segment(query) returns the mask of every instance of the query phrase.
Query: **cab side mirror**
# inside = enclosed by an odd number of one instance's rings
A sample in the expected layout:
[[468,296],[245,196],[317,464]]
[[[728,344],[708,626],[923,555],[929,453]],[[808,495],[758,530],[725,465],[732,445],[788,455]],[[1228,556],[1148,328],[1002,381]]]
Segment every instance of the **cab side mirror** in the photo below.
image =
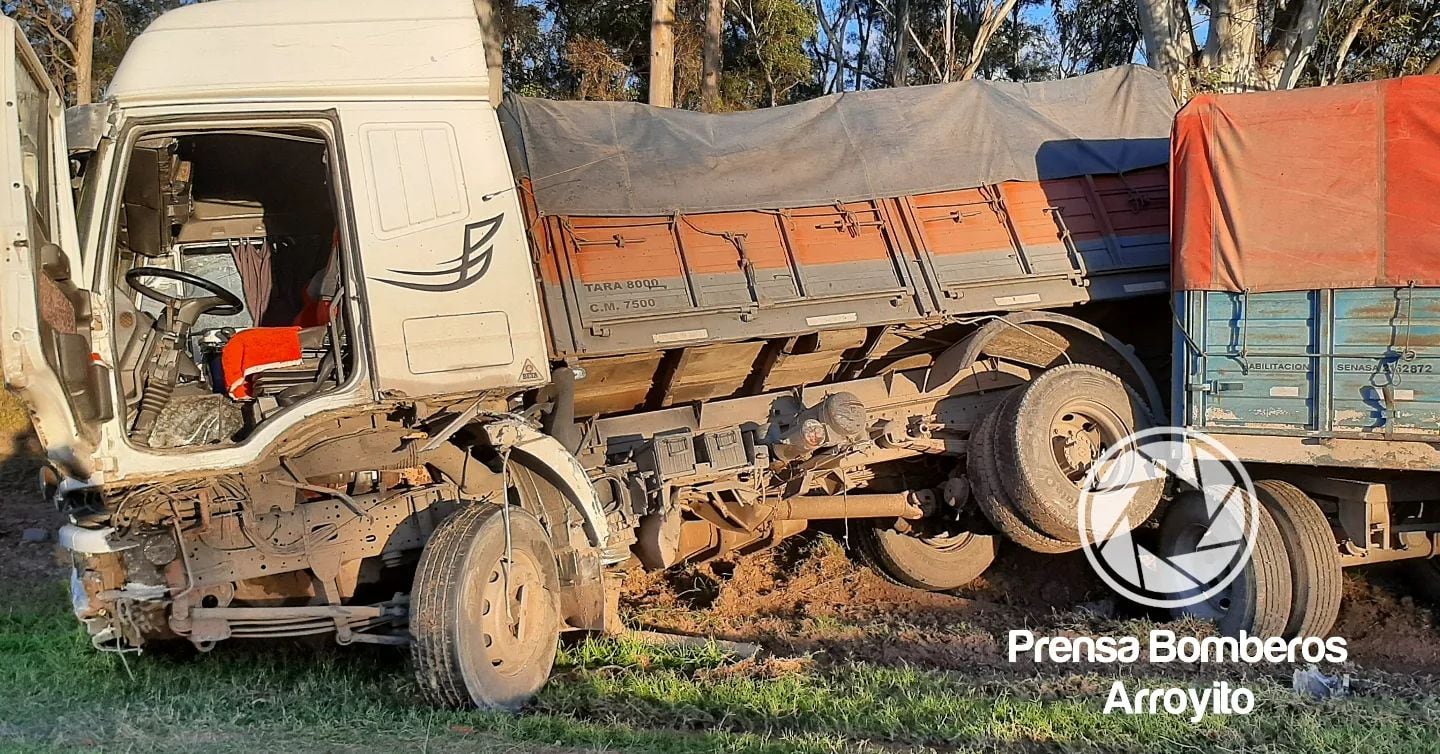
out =
[[65,113],[66,136],[69,153],[74,157],[78,153],[90,153],[95,151],[108,128],[112,105],[108,101],[75,106],[67,109]]

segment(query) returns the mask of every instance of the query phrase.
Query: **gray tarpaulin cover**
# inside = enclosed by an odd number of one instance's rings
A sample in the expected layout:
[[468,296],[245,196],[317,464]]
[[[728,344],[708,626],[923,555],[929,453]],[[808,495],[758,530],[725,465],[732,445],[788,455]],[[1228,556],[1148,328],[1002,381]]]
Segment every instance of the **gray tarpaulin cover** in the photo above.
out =
[[979,81],[837,94],[789,106],[715,115],[629,103],[555,101],[507,95],[499,112],[514,171],[533,180],[538,208],[543,214],[656,215],[685,212],[792,207],[956,189],[1010,180],[1027,180],[1122,172],[1167,163],[1169,132],[1176,107],[1164,79],[1151,68],[1124,66],[1061,81],[1025,83]]

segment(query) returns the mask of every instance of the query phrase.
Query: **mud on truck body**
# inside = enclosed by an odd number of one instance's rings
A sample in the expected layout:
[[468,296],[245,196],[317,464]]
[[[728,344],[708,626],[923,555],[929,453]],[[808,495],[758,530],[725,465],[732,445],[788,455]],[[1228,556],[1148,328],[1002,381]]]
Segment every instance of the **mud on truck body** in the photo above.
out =
[[[516,707],[548,677],[559,633],[615,629],[613,575],[766,547],[818,520],[848,519],[871,563],[893,579],[927,590],[961,586],[989,566],[1003,537],[1045,553],[1076,549],[1075,486],[1102,447],[1148,421],[1162,399],[1150,372],[1167,357],[1167,136],[1174,105],[1161,78],[1133,67],[1046,85],[968,84],[838,97],[756,113],[710,116],[610,103],[551,103],[508,96],[497,114],[470,3],[215,1],[167,13],[134,42],[102,104],[63,112],[18,27],[6,20],[4,159],[3,362],[6,385],[25,400],[49,457],[41,486],[69,518],[60,538],[74,559],[74,608],[100,649],[328,633],[342,643],[409,644],[423,692],[436,704]],[[1103,329],[1112,324],[1149,337],[1156,363]]]
[[[1416,584],[1440,598],[1440,373],[1440,132],[1440,76],[1413,76],[1393,80],[1256,95],[1204,95],[1194,99],[1177,115],[1173,149],[1175,335],[1172,421],[1203,431],[1225,444],[1249,469],[1262,510],[1251,566],[1230,587],[1183,612],[1218,621],[1223,629],[1293,636],[1328,636],[1342,600],[1342,568],[1409,559]],[[1201,506],[1193,495],[1172,501],[1160,523],[1161,549],[1174,554],[1192,551],[1196,541],[1183,534]]]

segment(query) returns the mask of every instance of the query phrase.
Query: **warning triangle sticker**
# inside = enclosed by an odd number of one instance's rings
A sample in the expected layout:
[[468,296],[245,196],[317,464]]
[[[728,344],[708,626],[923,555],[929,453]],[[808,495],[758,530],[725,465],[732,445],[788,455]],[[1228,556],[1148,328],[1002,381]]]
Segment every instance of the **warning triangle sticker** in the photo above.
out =
[[531,381],[537,381],[543,378],[531,359],[527,359],[524,364],[520,375],[522,380]]

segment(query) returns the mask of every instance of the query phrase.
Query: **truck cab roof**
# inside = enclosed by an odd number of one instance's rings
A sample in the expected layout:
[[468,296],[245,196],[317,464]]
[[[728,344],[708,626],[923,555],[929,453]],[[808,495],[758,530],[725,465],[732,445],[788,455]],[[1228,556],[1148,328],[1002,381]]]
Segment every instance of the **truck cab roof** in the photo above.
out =
[[124,106],[247,101],[366,99],[487,99],[489,87],[481,32],[470,0],[428,0],[422,3],[394,3],[387,0],[216,0],[171,10],[153,23],[132,43],[106,94]]

